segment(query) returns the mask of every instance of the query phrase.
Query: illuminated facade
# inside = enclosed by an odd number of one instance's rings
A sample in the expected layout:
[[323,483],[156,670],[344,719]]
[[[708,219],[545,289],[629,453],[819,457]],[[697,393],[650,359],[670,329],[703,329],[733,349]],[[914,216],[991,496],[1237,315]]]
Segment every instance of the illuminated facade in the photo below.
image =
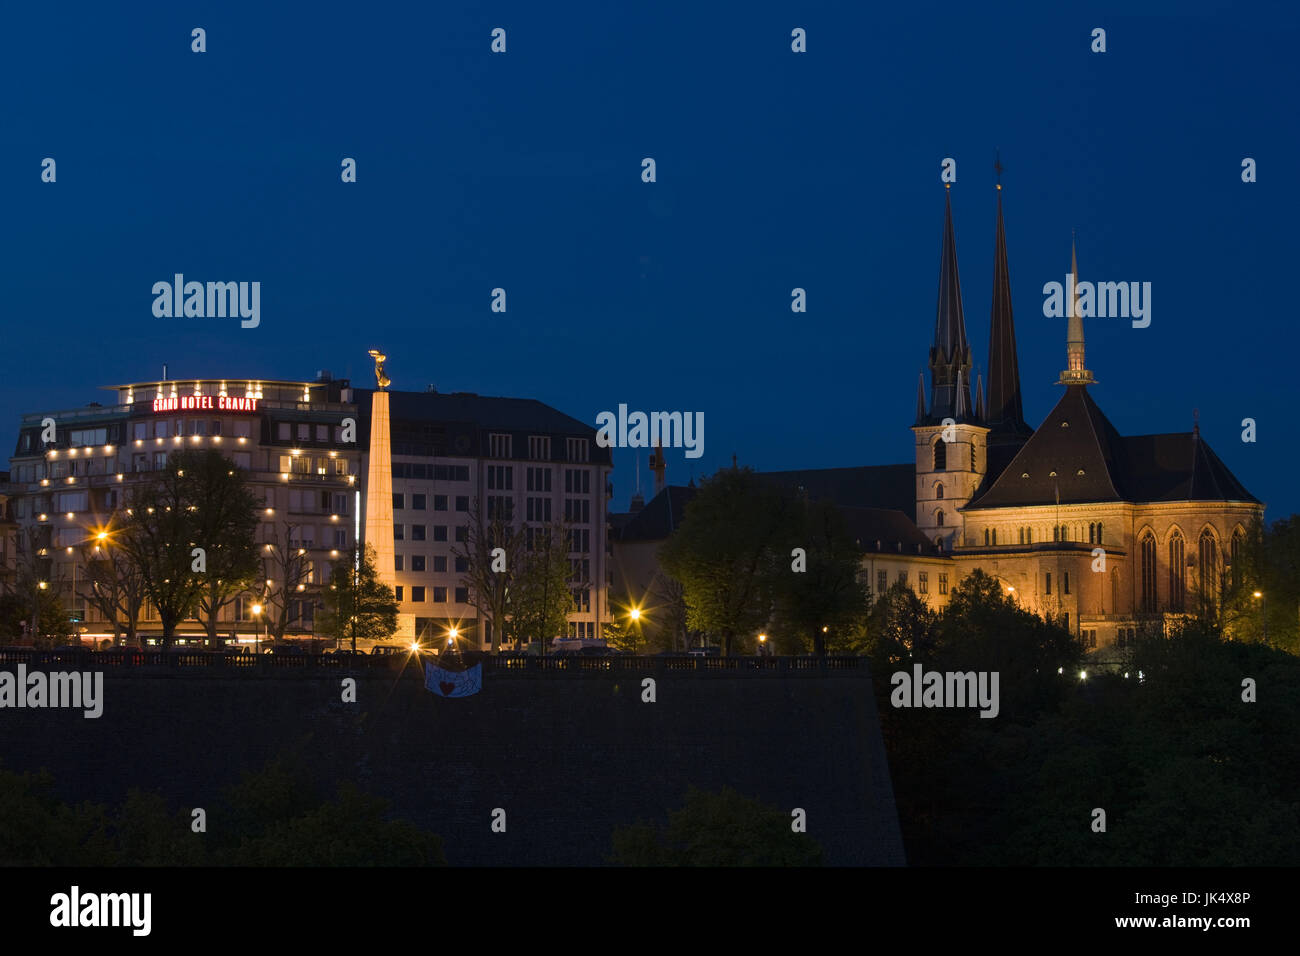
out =
[[[370,443],[375,389],[361,389],[323,372],[312,382],[234,379],[170,380],[112,386],[115,403],[23,415],[7,487],[0,490],[8,522],[0,552],[9,579],[24,559],[60,595],[86,641],[111,639],[115,630],[87,597],[82,547],[93,547],[97,533],[118,526],[132,487],[164,468],[168,453],[179,448],[216,448],[245,471],[262,513],[257,539],[266,573],[264,586],[241,596],[220,612],[218,634],[250,641],[285,615],[285,636],[309,636],[333,562],[379,530],[365,527],[360,507],[374,472],[391,488],[386,535],[391,536],[386,579],[399,597],[400,636],[438,640],[454,625],[474,644],[491,639],[464,585],[464,564],[455,557],[474,498],[510,512],[518,523],[569,518],[573,528],[574,607],[569,632],[596,636],[607,613],[605,514],[610,455],[594,443],[594,429],[536,401],[429,392],[382,392],[392,409],[389,440]],[[146,602],[137,629],[148,640],[161,635],[159,616]],[[177,641],[199,641],[205,629],[196,619],[178,627]],[[306,568],[290,580],[286,555],[300,555]]]

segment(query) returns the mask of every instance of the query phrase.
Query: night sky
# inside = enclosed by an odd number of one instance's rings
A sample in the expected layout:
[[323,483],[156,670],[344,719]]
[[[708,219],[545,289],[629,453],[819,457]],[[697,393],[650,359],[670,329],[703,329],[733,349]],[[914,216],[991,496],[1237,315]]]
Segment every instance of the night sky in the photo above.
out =
[[[1151,327],[1111,318],[1085,323],[1094,397],[1123,435],[1188,430],[1199,407],[1202,435],[1276,518],[1300,510],[1291,407],[1297,361],[1295,163],[1298,15],[1279,6],[1130,5],[1107,11],[882,12],[875,3],[656,3],[490,4],[469,12],[444,4],[215,3],[9,4],[0,15],[0,300],[8,346],[0,388],[0,445],[12,452],[20,414],[114,399],[97,387],[161,376],[308,379],[320,368],[370,384],[369,347],[387,349],[393,388],[534,397],[591,424],[602,409],[704,411],[705,456],[668,452],[670,482],[704,476],[732,459],[767,470],[911,461],[916,375],[925,362],[934,322],[943,210],[940,160],[958,160],[952,196],[967,327],[977,362],[986,368],[994,227],[994,153],[1001,149],[1008,245],[1026,418],[1035,426],[1059,397],[1066,323],[1042,317],[1043,283],[1063,279],[1076,230],[1081,279],[1152,282]],[[180,272],[197,281],[261,281],[261,327],[241,330],[237,319],[154,318],[152,284]],[[616,451],[616,507],[632,492],[634,451]],[[339,182],[342,158],[357,159],[358,183]],[[791,314],[792,288],[807,289],[808,313]],[[506,288],[508,313],[490,312],[491,289]],[[507,53],[489,52],[492,28],[507,30]],[[1241,442],[1242,418],[1258,420],[1258,443]],[[1107,53],[1090,52],[1092,28],[1107,29]],[[808,53],[791,53],[792,28],[807,30]],[[1242,158],[1258,161],[1258,183],[1241,182]],[[194,26],[207,29],[207,53],[190,52]],[[57,183],[40,182],[42,158],[57,160]],[[641,182],[642,158],[656,159],[658,182]]]

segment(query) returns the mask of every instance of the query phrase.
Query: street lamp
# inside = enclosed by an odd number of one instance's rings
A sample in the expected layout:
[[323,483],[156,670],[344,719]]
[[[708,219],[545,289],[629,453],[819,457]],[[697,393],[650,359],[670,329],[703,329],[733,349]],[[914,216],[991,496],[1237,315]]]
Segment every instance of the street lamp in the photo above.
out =
[[629,617],[634,633],[634,651],[639,651],[639,645],[642,634],[640,621],[642,614],[640,608],[634,606],[629,609]]
[[1267,627],[1267,606],[1266,597],[1262,591],[1258,590],[1253,592],[1253,598],[1261,600],[1261,613],[1263,624],[1263,640],[1266,646],[1268,642]]
[[255,619],[255,653],[260,655],[260,636],[261,638],[260,621],[263,611],[263,606],[259,603],[254,603],[250,609]]
[[760,633],[758,636],[760,656],[765,656],[767,648],[766,646],[767,636],[765,633]]

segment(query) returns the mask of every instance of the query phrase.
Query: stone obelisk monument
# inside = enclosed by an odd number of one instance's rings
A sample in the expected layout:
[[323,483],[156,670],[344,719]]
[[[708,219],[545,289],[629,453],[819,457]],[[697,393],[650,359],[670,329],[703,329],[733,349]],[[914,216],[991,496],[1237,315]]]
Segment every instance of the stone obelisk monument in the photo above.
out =
[[[391,383],[384,371],[385,354],[373,349],[368,352],[374,361],[378,389],[373,393],[364,516],[364,543],[374,549],[377,580],[391,588],[396,587],[391,455],[391,435],[388,387]],[[414,634],[414,615],[399,612],[397,638],[412,638]]]

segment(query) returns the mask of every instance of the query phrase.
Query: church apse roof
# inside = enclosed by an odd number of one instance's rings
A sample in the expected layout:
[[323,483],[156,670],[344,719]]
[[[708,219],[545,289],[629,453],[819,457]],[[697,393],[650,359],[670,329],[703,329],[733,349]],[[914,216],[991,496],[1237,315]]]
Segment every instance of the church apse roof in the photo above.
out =
[[963,510],[1055,504],[1058,496],[1061,504],[1120,501],[1135,502],[1202,500],[1256,501],[1196,432],[1121,437],[1082,385],[1073,385],[1000,475]]

